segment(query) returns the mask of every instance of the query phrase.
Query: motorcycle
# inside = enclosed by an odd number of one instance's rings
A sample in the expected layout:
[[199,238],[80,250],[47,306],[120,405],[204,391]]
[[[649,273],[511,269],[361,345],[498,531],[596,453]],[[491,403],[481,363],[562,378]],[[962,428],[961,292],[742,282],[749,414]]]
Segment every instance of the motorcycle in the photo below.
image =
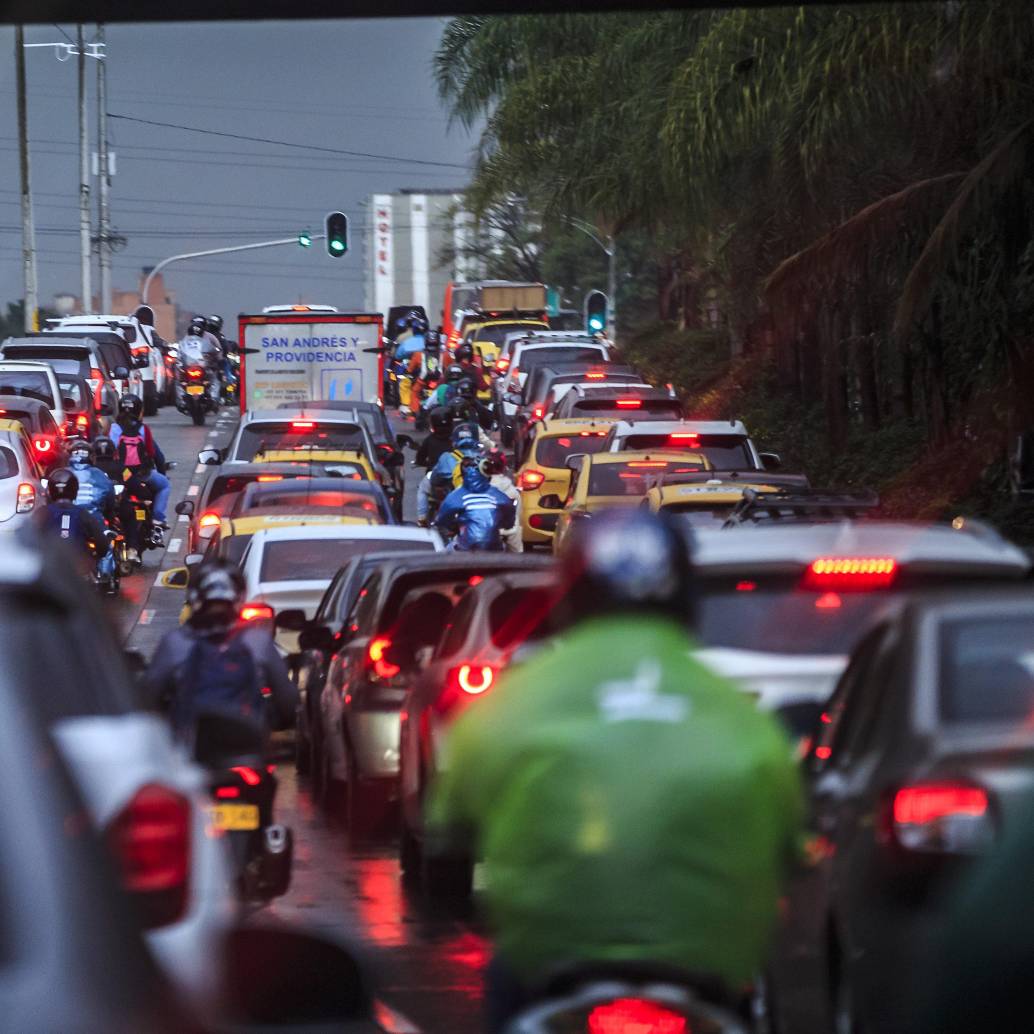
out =
[[238,404],[240,372],[240,357],[237,352],[231,351],[227,353],[228,367],[228,373],[221,388],[220,402],[223,406],[234,406]]
[[212,374],[210,370],[203,366],[194,364],[180,366],[178,373],[180,388],[177,399],[177,410],[190,416],[195,426],[203,426],[208,412],[216,409],[218,404],[211,397]]
[[215,834],[227,838],[239,895],[243,901],[267,901],[286,893],[290,885],[293,857],[293,834],[290,828],[272,821],[277,787],[275,766],[266,762],[264,732],[256,723],[239,716],[210,713],[201,716],[197,721],[194,745],[194,759],[208,772],[208,785],[213,801],[210,810],[210,825]]
[[[134,477],[130,477],[125,483],[115,485],[116,496],[121,500],[128,492],[127,501],[133,508],[138,534],[139,554],[135,557],[130,554],[124,528],[119,528],[114,547],[117,571],[121,577],[127,577],[137,568],[142,566],[142,553],[148,549],[160,549],[164,547],[164,535],[162,529],[155,524],[153,516],[153,499],[151,491],[145,483]],[[176,465],[170,462],[166,469],[171,469]]]
[[107,533],[109,548],[107,552],[102,554],[91,545],[90,550],[94,563],[92,574],[93,584],[102,595],[110,597],[116,597],[120,591],[121,570],[118,562],[119,546],[122,537],[116,530],[110,529]]
[[386,405],[397,408],[400,404],[400,383],[406,375],[407,364],[405,360],[393,357],[386,363],[385,368],[384,400]]
[[747,1034],[748,1026],[734,1011],[735,1007],[718,983],[709,979],[698,979],[673,967],[660,964],[615,962],[581,964],[558,972],[548,980],[530,1004],[507,1025],[505,1034],[554,1034],[559,1031],[586,1031],[590,1032],[635,1031],[644,1034],[689,1034]]

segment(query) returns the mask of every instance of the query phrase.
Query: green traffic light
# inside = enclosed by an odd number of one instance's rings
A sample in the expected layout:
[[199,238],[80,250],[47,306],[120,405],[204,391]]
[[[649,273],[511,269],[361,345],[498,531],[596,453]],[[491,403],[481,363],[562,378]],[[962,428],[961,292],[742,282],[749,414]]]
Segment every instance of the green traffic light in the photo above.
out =
[[298,242],[300,246],[307,248],[311,246],[312,242],[311,235],[307,232],[301,232],[298,237]]
[[339,252],[343,252],[345,248],[344,242],[338,239],[335,239],[330,241],[330,246],[334,251]]

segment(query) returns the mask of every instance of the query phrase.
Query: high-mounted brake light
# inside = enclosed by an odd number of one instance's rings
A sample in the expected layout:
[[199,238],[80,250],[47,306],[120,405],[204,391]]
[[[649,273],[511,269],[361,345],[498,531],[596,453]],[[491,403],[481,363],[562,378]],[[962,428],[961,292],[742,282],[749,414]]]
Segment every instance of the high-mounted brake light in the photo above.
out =
[[240,777],[245,784],[249,786],[257,786],[261,781],[261,775],[251,767],[245,766],[235,766],[230,769]]
[[631,461],[626,465],[630,468],[666,468],[669,464],[665,461]]
[[315,422],[311,421],[291,421],[291,429],[294,431],[311,430],[315,428]]
[[607,431],[582,431],[578,433],[580,437],[591,437],[589,436],[603,437],[606,435]]
[[669,441],[699,441],[699,434],[694,432],[675,432],[669,435]]
[[284,480],[283,475],[261,475],[257,477],[257,482],[264,483],[278,482]]
[[606,378],[606,374],[602,372],[587,372],[585,376],[587,380],[603,380]]
[[484,693],[492,686],[495,678],[495,670],[489,665],[479,665],[463,664],[452,671],[457,685],[462,692],[474,696]]
[[221,518],[219,514],[214,512],[207,512],[199,518],[199,527],[200,529],[217,527],[221,522]]
[[274,611],[272,607],[267,604],[261,603],[246,603],[241,607],[240,614],[241,621],[248,622],[262,620],[272,620],[274,617]]
[[642,400],[633,398],[616,399],[616,407],[624,409],[640,408],[642,404]]
[[897,572],[897,561],[891,557],[831,557],[819,557],[810,564],[805,576],[806,584],[814,588],[869,589],[882,588],[891,584]]
[[545,480],[546,476],[543,472],[531,469],[520,472],[518,479],[520,489],[534,489],[540,486]]
[[239,787],[229,786],[218,787],[215,792],[216,799],[229,799],[238,798],[240,795],[240,791]]
[[31,483],[21,483],[18,487],[17,492],[16,513],[25,513],[30,512],[34,509],[36,498],[36,489]]
[[894,794],[891,806],[892,831],[894,839],[904,848],[918,851],[970,853],[988,847],[993,840],[994,832],[989,799],[985,790],[973,784],[953,781],[932,781],[902,787]]
[[617,999],[593,1008],[588,1017],[587,1026],[588,1034],[691,1034],[686,1018],[664,1006],[649,1000],[629,997]]
[[387,660],[386,655],[392,644],[390,637],[386,636],[378,636],[371,641],[368,648],[368,658],[376,676],[387,679],[395,676],[401,671],[400,667]]

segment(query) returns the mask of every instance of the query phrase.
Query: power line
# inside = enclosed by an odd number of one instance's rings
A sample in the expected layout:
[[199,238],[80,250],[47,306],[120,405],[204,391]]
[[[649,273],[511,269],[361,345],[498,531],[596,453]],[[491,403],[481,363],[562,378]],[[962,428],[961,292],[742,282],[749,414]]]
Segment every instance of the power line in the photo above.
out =
[[108,112],[109,118],[162,128],[171,128],[206,135],[275,145],[310,151],[315,151],[352,157],[391,161],[400,163],[469,170],[467,165],[460,164],[332,148],[314,144],[308,144],[213,130],[116,114]]

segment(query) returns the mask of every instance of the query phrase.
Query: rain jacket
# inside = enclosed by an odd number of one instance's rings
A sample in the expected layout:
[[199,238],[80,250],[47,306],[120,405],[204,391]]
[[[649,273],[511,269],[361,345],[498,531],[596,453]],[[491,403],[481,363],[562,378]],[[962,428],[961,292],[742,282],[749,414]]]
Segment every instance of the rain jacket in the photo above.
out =
[[415,353],[424,351],[426,343],[424,335],[414,333],[397,344],[394,355],[395,359],[401,361],[410,358]]
[[502,550],[501,530],[511,528],[515,522],[515,510],[513,502],[502,492],[492,487],[489,480],[473,465],[463,471],[462,486],[453,490],[442,503],[435,522],[436,527],[446,534],[456,534],[453,548],[463,551]]
[[92,465],[70,461],[70,467],[75,473],[79,483],[75,504],[86,509],[99,521],[105,523],[114,513],[116,501],[113,482],[105,473]]
[[534,981],[558,965],[589,961],[655,961],[718,977],[734,988],[751,979],[765,962],[784,879],[802,847],[803,796],[790,746],[774,718],[758,710],[750,697],[694,659],[684,629],[667,619],[631,614],[587,620],[552,648],[511,669],[456,720],[446,741],[441,772],[428,800],[428,850],[438,855],[472,850],[485,862],[487,904],[499,955],[523,980]]

